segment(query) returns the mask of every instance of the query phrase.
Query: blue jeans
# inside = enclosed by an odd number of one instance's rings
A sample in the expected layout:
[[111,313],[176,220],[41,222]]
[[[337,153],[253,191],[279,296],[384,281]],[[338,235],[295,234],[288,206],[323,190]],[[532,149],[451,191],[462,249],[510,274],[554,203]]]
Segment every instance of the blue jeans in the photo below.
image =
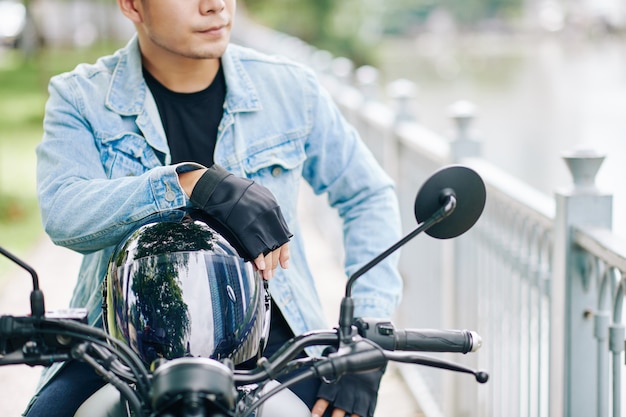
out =
[[105,385],[105,381],[93,371],[91,367],[85,363],[76,361],[71,361],[57,374],[53,380],[42,389],[28,411],[27,417],[72,417],[82,403],[100,388]]

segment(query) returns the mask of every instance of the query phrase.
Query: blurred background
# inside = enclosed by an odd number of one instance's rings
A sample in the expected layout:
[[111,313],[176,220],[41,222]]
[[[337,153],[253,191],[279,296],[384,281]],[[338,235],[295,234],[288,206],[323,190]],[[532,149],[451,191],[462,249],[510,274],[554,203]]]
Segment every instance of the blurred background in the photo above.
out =
[[[620,0],[389,0],[383,3],[371,0],[247,0],[238,2],[239,12],[270,28],[296,36],[315,47],[351,59],[355,66],[370,65],[379,69],[381,86],[402,77],[417,84],[414,109],[416,118],[425,126],[445,136],[451,129],[447,107],[459,98],[471,101],[477,107],[476,136],[483,144],[483,156],[541,191],[550,194],[556,187],[569,184],[570,179],[559,153],[580,145],[594,145],[609,156],[598,176],[599,183],[615,193],[616,214],[625,201],[620,189],[626,150],[626,51],[624,40],[626,25],[626,4]],[[41,232],[35,197],[34,147],[41,137],[41,124],[49,77],[114,50],[129,39],[134,29],[117,10],[115,0],[0,0],[0,237],[3,244],[18,252],[26,250]],[[615,219],[616,231],[626,229],[619,215]]]
[[[401,77],[417,83],[414,110],[419,122],[438,133],[448,135],[451,128],[447,107],[459,98],[471,101],[477,107],[476,136],[483,144],[484,157],[546,194],[571,182],[560,154],[577,146],[594,146],[608,155],[598,177],[599,184],[615,194],[615,231],[626,233],[624,175],[626,155],[626,53],[626,4],[618,0],[390,0],[384,2],[369,0],[248,0],[238,2],[239,12],[264,25],[298,37],[320,49],[351,59],[357,66],[370,65],[380,69],[381,86]],[[118,11],[115,0],[0,0],[0,244],[19,254],[28,250],[42,233],[35,195],[35,147],[40,138],[47,83],[51,76],[114,51],[128,40],[134,30]],[[0,258],[0,284],[8,262]]]
[[[379,70],[381,88],[398,79],[411,80],[416,86],[412,107],[415,118],[427,128],[445,137],[453,136],[448,106],[460,99],[471,101],[477,110],[473,136],[482,142],[482,156],[548,196],[571,183],[570,177],[560,155],[577,147],[594,147],[607,155],[598,177],[599,186],[614,194],[614,231],[626,237],[626,163],[626,3],[620,0],[342,0],[239,0],[238,11],[255,22],[299,38],[317,48],[350,59],[356,66],[371,65]],[[134,29],[118,10],[115,0],[0,0],[0,245],[23,257],[34,251],[43,236],[35,192],[35,148],[42,135],[42,121],[50,76],[70,70],[82,62],[92,62],[126,44]],[[8,292],[8,272],[12,264],[0,257],[0,293]],[[16,296],[16,304],[27,308],[28,282],[24,282],[24,297]],[[3,300],[2,313],[22,313]],[[57,253],[44,246],[47,255],[54,258]],[[32,370],[33,382],[40,371]],[[14,386],[12,376],[3,378]],[[68,292],[58,288],[64,298]]]

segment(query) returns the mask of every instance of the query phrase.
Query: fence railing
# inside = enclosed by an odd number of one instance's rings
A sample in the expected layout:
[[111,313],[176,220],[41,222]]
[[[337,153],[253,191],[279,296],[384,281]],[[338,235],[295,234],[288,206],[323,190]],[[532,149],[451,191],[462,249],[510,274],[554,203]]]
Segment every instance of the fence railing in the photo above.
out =
[[440,241],[421,236],[404,246],[400,267],[405,280],[404,300],[395,319],[401,327],[467,328],[477,330],[483,337],[483,347],[477,353],[461,357],[441,355],[490,372],[491,380],[480,386],[469,376],[403,365],[401,371],[426,416],[622,416],[622,381],[624,354],[623,302],[626,290],[626,240],[612,233],[612,197],[595,188],[595,176],[604,158],[590,151],[577,151],[563,158],[572,172],[573,182],[566,190],[555,190],[555,197],[546,196],[480,158],[480,143],[472,139],[470,126],[473,118],[472,103],[460,102],[451,107],[451,117],[457,127],[456,138],[442,138],[418,123],[410,116],[414,85],[404,79],[388,85],[386,97],[377,83],[377,70],[370,67],[354,69],[349,61],[317,50],[295,38],[239,20],[235,40],[262,50],[287,55],[314,68],[350,122],[355,125],[380,162],[396,181],[405,231],[414,229],[413,200],[421,184],[437,169],[450,163],[461,163],[479,171],[487,186],[487,202],[483,215],[474,228],[456,240]]

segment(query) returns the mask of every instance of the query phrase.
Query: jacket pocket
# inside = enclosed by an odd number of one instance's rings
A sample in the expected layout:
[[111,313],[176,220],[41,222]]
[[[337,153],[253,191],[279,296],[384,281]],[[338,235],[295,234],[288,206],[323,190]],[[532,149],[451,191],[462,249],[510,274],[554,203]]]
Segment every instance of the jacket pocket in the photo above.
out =
[[126,176],[137,176],[156,166],[162,165],[154,151],[143,137],[134,133],[123,133],[123,134],[103,140],[101,154],[103,166],[107,174],[108,178],[118,178]]
[[284,176],[295,175],[300,176],[302,165],[306,158],[306,155],[303,142],[299,140],[285,140],[274,145],[265,147],[255,152],[251,152],[242,162],[242,164],[247,176],[252,179],[260,179],[279,178]]

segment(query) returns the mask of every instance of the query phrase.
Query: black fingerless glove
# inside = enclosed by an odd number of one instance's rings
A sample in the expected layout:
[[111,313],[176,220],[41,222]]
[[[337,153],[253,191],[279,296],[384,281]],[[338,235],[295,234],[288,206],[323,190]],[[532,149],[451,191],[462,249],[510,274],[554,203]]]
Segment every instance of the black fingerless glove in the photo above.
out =
[[248,179],[236,177],[218,165],[213,165],[200,178],[194,188],[190,197],[191,202],[208,215],[207,221],[220,233],[227,238],[246,260],[252,260],[261,254],[266,254],[288,242],[292,236],[283,217],[279,206],[272,193],[266,188]]
[[335,383],[322,383],[318,391],[318,397],[326,400],[330,402],[333,408],[337,408],[346,411],[347,415],[355,414],[362,417],[370,417],[374,415],[374,411],[376,407],[379,387],[385,369],[380,370],[362,373],[347,374],[343,376]]

